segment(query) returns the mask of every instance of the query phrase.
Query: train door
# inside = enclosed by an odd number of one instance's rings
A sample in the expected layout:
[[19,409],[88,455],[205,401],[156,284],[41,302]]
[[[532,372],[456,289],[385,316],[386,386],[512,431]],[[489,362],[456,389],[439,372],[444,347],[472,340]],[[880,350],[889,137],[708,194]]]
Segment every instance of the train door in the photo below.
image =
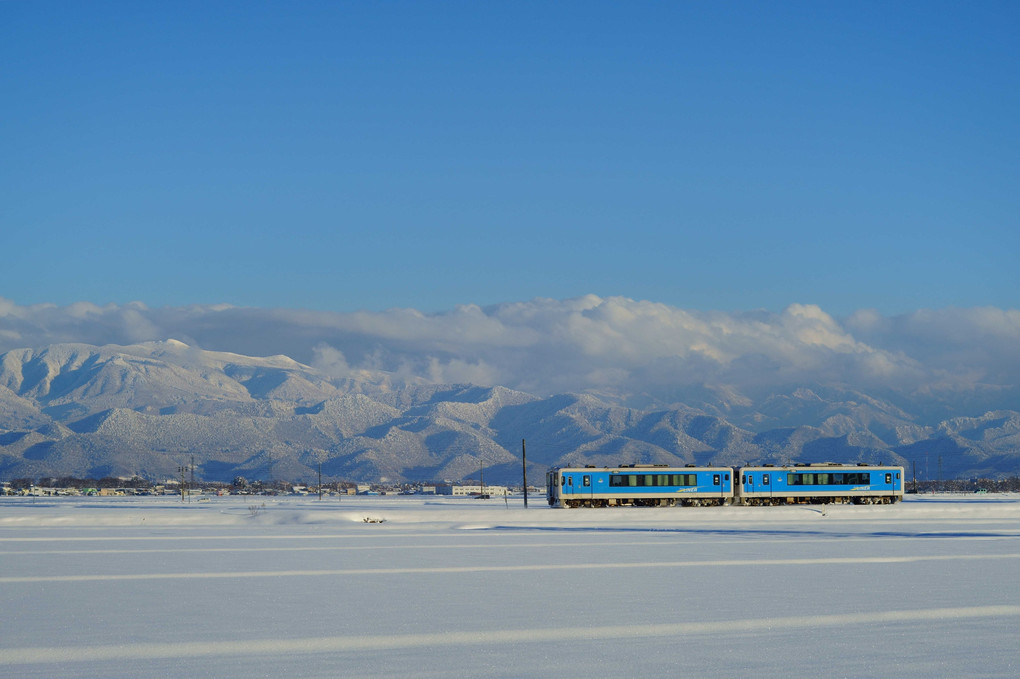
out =
[[763,487],[763,491],[767,492],[769,497],[771,498],[773,493],[771,483],[772,478],[772,474],[768,473],[763,473],[761,481]]
[[567,479],[567,475],[558,469],[552,469],[547,474],[547,500],[549,505],[554,506],[561,505],[563,502],[567,493],[566,483]]
[[591,500],[593,492],[592,475],[590,474],[570,472],[571,473],[562,473],[560,490],[561,496],[561,502],[570,506],[579,506],[582,502]]

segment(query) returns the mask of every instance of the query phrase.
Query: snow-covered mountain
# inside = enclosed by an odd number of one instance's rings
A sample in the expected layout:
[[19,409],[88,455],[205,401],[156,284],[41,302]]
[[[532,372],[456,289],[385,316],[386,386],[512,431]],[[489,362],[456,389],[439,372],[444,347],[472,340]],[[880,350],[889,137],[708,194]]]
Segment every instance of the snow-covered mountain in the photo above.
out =
[[973,417],[957,417],[929,427],[905,405],[836,386],[808,385],[755,400],[735,393],[703,392],[692,404],[640,410],[591,394],[563,394],[543,398],[507,388],[399,382],[383,372],[333,377],[284,356],[260,358],[198,349],[174,340],[125,346],[70,344],[16,350],[0,355],[0,477],[140,475],[155,479],[168,478],[194,455],[201,478],[227,481],[239,475],[254,479],[311,479],[321,462],[324,476],[362,481],[430,480],[476,478],[482,467],[488,480],[513,482],[519,480],[521,441],[528,440],[529,478],[540,479],[547,466],[562,464],[616,465],[625,463],[726,464],[834,461],[918,464],[931,475],[937,460],[945,477],[1008,476],[1020,473],[1020,413],[1004,410]]

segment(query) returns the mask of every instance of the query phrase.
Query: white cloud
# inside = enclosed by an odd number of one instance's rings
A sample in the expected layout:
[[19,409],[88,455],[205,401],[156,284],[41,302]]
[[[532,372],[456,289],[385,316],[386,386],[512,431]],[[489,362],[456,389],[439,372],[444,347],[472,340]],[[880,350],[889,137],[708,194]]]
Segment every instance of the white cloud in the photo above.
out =
[[499,375],[497,370],[491,366],[486,365],[483,361],[471,362],[455,359],[444,361],[431,356],[428,360],[428,372],[427,376],[430,381],[437,383],[468,383],[486,385],[495,385],[499,383]]
[[346,378],[352,373],[343,353],[339,350],[321,342],[320,344],[313,348],[313,359],[310,364],[320,371],[333,378]]
[[97,306],[92,304],[19,306],[0,297],[0,351],[61,342],[120,345],[175,337],[207,349],[261,356],[284,354],[338,378],[381,369],[399,378],[509,386],[541,395],[594,388],[666,398],[679,387],[704,386],[748,393],[805,383],[835,383],[857,388],[908,392],[973,389],[984,383],[1014,390],[1020,385],[1020,311],[987,308],[927,310],[889,318],[867,309],[839,321],[813,305],[794,304],[779,313],[761,311],[738,313],[692,311],[648,301],[590,296],[565,300],[538,299],[483,308],[468,304],[435,315],[408,309],[343,314],[300,310],[202,306],[151,308],[138,304]]

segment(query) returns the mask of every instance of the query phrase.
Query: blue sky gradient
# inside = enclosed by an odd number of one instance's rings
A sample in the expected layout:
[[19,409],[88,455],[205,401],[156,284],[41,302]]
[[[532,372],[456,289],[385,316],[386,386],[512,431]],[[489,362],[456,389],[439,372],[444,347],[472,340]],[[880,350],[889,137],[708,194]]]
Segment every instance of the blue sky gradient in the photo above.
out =
[[843,317],[860,308],[893,315],[927,307],[1017,307],[1020,258],[1020,134],[1020,5],[1010,2],[539,3],[407,2],[26,2],[0,2],[0,216],[5,254],[0,272],[0,296],[19,304],[225,304],[344,312],[406,307],[429,312],[543,297],[620,296],[700,310],[780,310],[801,302]]

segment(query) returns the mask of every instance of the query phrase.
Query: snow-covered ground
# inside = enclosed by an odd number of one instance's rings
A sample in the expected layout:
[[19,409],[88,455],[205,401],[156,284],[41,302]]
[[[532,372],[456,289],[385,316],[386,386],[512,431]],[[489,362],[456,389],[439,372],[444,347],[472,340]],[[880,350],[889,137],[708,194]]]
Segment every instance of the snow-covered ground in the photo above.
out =
[[535,497],[526,511],[520,501],[395,497],[327,499],[218,498],[189,504],[161,498],[0,498],[0,677],[54,677],[1015,677],[1020,675],[1020,495],[938,495],[910,497],[898,506],[554,510]]

